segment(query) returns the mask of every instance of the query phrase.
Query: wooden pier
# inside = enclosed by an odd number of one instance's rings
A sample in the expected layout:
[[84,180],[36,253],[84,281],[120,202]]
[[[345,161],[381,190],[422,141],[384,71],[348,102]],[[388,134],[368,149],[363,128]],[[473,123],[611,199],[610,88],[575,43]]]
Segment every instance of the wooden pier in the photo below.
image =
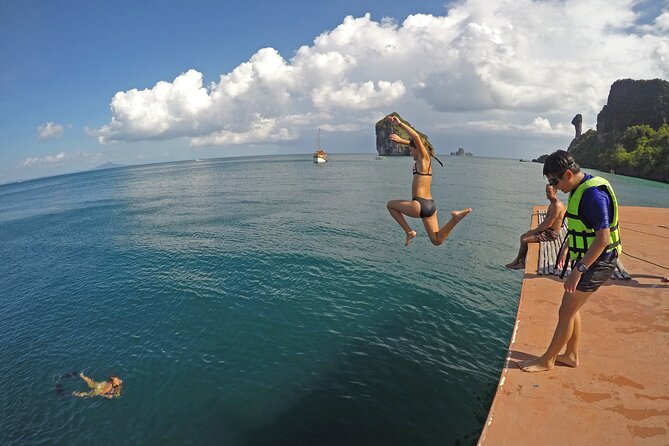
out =
[[[549,372],[527,373],[517,369],[517,361],[536,357],[544,352],[554,332],[563,291],[563,282],[557,275],[539,274],[539,245],[531,244],[528,253],[517,316],[497,390],[478,445],[669,445],[669,283],[661,282],[669,273],[669,208],[620,207],[620,222],[623,253],[620,258],[630,276],[629,280],[611,280],[594,294],[581,311],[582,333],[579,368],[572,368],[558,365]],[[546,207],[534,207],[531,226],[538,225],[538,213]]]

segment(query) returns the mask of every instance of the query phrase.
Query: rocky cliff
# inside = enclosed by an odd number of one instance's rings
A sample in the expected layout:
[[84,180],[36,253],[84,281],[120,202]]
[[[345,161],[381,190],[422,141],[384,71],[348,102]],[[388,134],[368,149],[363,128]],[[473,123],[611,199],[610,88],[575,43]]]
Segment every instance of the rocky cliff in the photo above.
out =
[[660,79],[646,80],[639,80],[625,79],[614,82],[611,87],[607,103],[597,117],[597,131],[599,141],[614,143],[619,139],[628,127],[638,125],[648,125],[657,130],[662,124],[667,122],[669,117],[669,82]]
[[[375,126],[376,138],[376,148],[379,155],[388,156],[409,156],[409,150],[408,146],[403,145],[393,142],[388,139],[391,133],[395,133],[403,139],[408,140],[409,136],[401,127],[393,127],[387,119],[390,116],[395,115],[403,122],[415,130],[415,129],[409,122],[405,120],[396,112],[393,112],[377,122]],[[427,136],[422,133],[417,131],[418,133],[426,143],[428,150],[432,147]]]
[[568,149],[574,156],[580,165],[606,171],[613,170],[617,173],[660,181],[669,182],[669,173],[665,172],[665,154],[669,149],[662,140],[663,129],[669,121],[669,82],[660,79],[646,80],[623,79],[612,83],[607,102],[597,117],[597,130],[590,130],[578,136],[571,142]]

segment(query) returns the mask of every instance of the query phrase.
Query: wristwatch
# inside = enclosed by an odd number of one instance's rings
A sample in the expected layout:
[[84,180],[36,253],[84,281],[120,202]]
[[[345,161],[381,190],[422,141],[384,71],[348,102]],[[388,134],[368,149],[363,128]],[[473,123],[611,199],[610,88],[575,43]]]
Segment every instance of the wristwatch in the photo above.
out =
[[579,260],[576,264],[576,268],[580,273],[584,273],[588,271],[588,268],[580,261]]

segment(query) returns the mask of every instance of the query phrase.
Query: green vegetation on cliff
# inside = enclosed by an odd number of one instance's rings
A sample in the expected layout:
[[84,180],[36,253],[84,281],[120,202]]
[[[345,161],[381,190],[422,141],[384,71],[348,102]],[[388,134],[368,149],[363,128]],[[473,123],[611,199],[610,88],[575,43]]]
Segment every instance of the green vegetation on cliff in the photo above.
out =
[[573,143],[570,151],[580,165],[606,171],[612,170],[620,174],[660,181],[669,182],[669,125],[663,124],[656,130],[648,125],[639,125],[628,127],[616,144],[606,144],[598,140],[596,130],[590,130],[584,134]]
[[659,181],[669,182],[669,128],[667,124],[669,117],[669,82],[661,79],[641,80],[623,79],[612,83],[607,103],[597,117],[597,130],[590,130],[572,141],[568,150],[573,154],[579,165],[606,171],[614,170],[616,173]]
[[650,179],[669,182],[669,125],[663,124],[657,131],[647,125],[629,127],[621,139],[621,143],[615,146],[612,161],[612,168],[618,172]]

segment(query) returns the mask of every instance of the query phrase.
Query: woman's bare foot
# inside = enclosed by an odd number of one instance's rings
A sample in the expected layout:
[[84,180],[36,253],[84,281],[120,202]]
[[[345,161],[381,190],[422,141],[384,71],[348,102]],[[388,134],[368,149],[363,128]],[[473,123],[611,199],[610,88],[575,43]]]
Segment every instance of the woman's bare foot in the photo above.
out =
[[535,372],[548,371],[552,369],[553,365],[546,361],[541,357],[532,360],[524,361],[519,362],[518,365],[521,370],[525,372]]
[[576,367],[579,365],[579,361],[577,356],[573,354],[565,354],[561,355],[558,355],[556,359],[556,363],[559,363],[565,365],[569,367]]
[[416,231],[410,231],[406,236],[405,246],[408,246],[409,244],[412,240],[417,235]]
[[456,223],[460,221],[468,215],[472,210],[472,208],[466,208],[459,211],[452,211],[451,214],[452,218],[455,222]]

